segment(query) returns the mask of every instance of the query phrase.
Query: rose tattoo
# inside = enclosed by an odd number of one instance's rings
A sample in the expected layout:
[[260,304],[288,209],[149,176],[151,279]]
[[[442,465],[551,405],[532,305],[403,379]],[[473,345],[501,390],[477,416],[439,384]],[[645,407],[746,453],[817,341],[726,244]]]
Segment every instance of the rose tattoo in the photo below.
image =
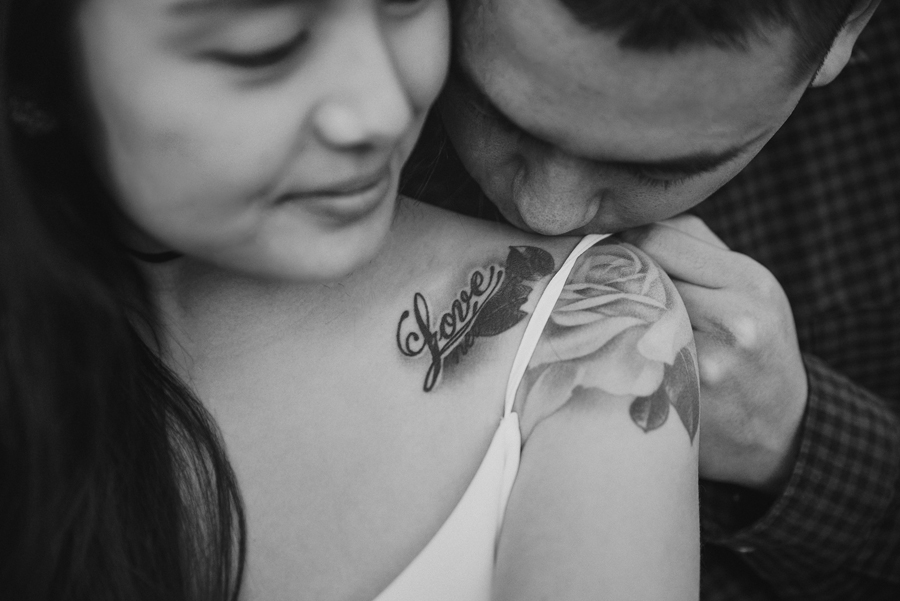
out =
[[578,262],[561,294],[529,365],[526,403],[533,399],[545,405],[550,398],[559,404],[561,390],[598,389],[611,395],[633,397],[629,413],[635,424],[648,432],[665,424],[671,406],[675,409],[693,442],[699,422],[698,383],[692,351],[692,331],[681,300],[675,288],[652,261],[624,245],[600,245],[588,250]]

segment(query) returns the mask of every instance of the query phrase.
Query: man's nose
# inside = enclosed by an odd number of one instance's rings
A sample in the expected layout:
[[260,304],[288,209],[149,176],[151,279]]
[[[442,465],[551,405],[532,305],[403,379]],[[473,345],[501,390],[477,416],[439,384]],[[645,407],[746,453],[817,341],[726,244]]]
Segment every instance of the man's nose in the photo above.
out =
[[601,171],[590,161],[573,157],[560,151],[550,150],[526,158],[513,184],[513,200],[523,221],[536,232],[548,235],[562,234],[587,225],[594,217],[599,209],[602,195]]

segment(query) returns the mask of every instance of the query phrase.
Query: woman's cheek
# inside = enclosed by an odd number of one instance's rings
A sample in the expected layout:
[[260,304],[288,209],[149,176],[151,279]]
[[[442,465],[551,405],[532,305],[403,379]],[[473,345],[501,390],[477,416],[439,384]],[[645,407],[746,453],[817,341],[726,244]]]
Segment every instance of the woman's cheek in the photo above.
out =
[[172,122],[160,136],[160,143],[155,145],[158,171],[163,186],[169,186],[173,195],[192,198],[199,202],[205,198],[211,204],[218,204],[230,199],[249,199],[257,196],[269,187],[277,172],[287,161],[286,150],[292,146],[293,136],[288,135],[283,117],[279,129],[277,119],[264,120],[258,115],[270,115],[271,111],[260,110],[257,105],[253,112],[222,106],[215,110],[199,112],[191,117]]
[[394,34],[393,54],[417,109],[426,111],[436,99],[446,78],[449,60],[449,19],[445,2],[438,1],[428,8],[427,12],[414,19]]
[[254,172],[255,161],[248,160],[252,153],[245,154],[236,149],[252,150],[252,144],[240,144],[238,135],[209,135],[195,120],[188,123],[166,125],[145,131],[144,144],[139,152],[113,152],[114,179],[119,198],[126,212],[140,229],[159,241],[184,251],[192,243],[206,244],[215,231],[220,231],[246,211],[250,200],[262,186],[260,172]]

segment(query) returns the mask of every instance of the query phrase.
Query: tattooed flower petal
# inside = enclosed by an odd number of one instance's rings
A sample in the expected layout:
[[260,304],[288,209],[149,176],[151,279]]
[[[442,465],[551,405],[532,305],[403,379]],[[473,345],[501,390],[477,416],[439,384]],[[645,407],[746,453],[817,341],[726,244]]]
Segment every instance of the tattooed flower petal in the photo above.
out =
[[579,366],[569,363],[556,363],[541,371],[528,390],[525,404],[533,409],[526,413],[528,423],[523,424],[523,431],[529,431],[532,425],[539,422],[556,411],[567,402],[568,396],[559,394],[559,390],[566,390],[570,383],[578,378]]
[[680,350],[690,343],[692,339],[692,333],[690,327],[684,327],[684,320],[674,312],[664,312],[658,320],[650,325],[645,334],[638,343],[638,349],[644,357],[671,365]]
[[[558,328],[554,327],[550,335],[544,337],[535,350],[532,359],[532,365],[572,360],[587,356],[606,346],[616,336],[636,326],[643,324],[642,320],[629,316],[598,316],[595,312],[593,321],[573,327]],[[554,322],[554,326],[560,325]]]
[[637,343],[643,332],[638,327],[627,330],[590,355],[576,361],[581,367],[576,385],[588,388],[598,388],[614,395],[642,396],[650,394],[658,388],[664,375],[664,363],[646,360],[637,350]]
[[603,245],[584,255],[570,275],[532,359],[534,366],[566,362],[579,368],[572,376],[571,386],[594,387],[616,395],[646,396],[657,390],[663,379],[666,365],[672,365],[680,350],[690,343],[692,334],[680,297],[674,287],[653,262],[624,245]]

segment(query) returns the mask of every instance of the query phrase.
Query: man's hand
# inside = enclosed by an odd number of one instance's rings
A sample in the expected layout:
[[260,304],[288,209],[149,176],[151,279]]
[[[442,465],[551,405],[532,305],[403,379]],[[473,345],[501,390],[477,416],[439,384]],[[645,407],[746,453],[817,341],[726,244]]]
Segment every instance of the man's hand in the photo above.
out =
[[792,312],[784,291],[771,273],[749,257],[733,252],[697,217],[684,215],[660,223],[623,233],[622,238],[641,248],[657,261],[673,280],[684,301],[693,327],[698,355],[701,386],[700,476],[708,479],[729,482],[772,493],[780,492],[790,476],[799,447],[799,432],[808,393],[806,374],[799,349]]

